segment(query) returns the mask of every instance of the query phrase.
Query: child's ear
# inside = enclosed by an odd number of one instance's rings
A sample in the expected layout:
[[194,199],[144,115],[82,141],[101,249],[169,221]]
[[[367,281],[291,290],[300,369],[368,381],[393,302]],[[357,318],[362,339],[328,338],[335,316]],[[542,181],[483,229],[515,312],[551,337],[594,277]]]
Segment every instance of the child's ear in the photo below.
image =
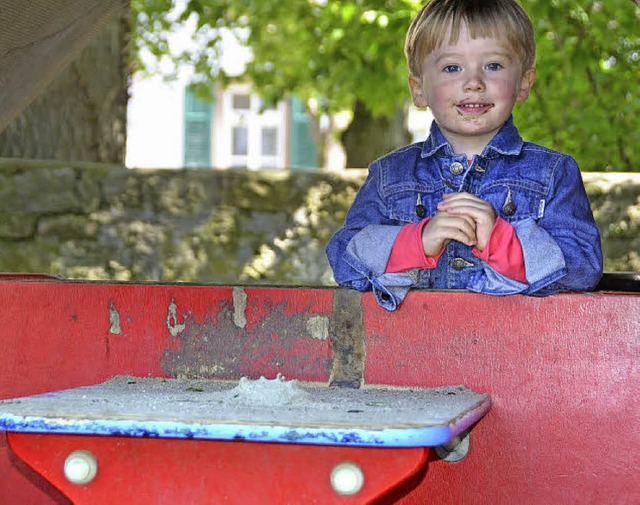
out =
[[426,108],[428,105],[427,100],[424,94],[421,80],[417,77],[410,73],[408,80],[409,87],[412,98],[414,105],[418,108]]
[[521,103],[527,100],[531,89],[535,80],[536,75],[535,68],[531,68],[524,73],[521,80],[520,84],[520,88],[517,97],[517,102]]

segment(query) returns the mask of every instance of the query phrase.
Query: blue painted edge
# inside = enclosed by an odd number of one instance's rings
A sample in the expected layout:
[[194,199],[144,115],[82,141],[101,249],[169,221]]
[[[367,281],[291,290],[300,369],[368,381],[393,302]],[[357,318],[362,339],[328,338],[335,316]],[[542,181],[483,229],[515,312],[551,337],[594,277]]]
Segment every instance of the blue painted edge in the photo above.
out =
[[316,427],[298,427],[244,423],[188,423],[173,421],[94,419],[69,419],[38,416],[24,416],[5,413],[0,415],[0,430],[29,433],[117,436],[211,440],[244,441],[371,447],[436,447],[447,443],[479,421],[489,411],[492,401],[487,395],[484,400],[471,409],[447,423],[413,427],[402,427],[379,429]]
[[74,420],[49,419],[42,417],[3,415],[0,419],[0,429],[7,431],[33,433],[116,436],[211,440],[223,440],[289,443],[323,445],[336,445],[370,447],[432,447],[444,444],[456,435],[455,430],[448,426],[431,426],[415,428],[398,428],[378,430],[298,427],[231,424],[187,424],[178,422],[156,421]]

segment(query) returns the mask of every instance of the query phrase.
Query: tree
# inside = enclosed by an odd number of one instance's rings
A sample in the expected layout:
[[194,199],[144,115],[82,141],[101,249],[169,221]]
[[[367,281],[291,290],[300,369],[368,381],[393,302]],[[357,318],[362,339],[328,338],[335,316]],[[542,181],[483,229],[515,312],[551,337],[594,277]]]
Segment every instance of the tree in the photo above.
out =
[[525,5],[535,22],[538,51],[537,80],[530,99],[516,114],[524,137],[574,155],[584,171],[640,171],[640,165],[637,161],[640,151],[640,94],[638,87],[640,75],[640,8],[629,0],[589,1],[561,0],[547,1],[527,0]]
[[[124,164],[126,133],[126,117],[128,94],[129,62],[130,14],[127,9],[122,9],[81,53],[77,58],[67,65],[53,82],[0,133],[0,156],[39,159],[53,159],[69,161],[86,161]],[[65,29],[72,25],[77,19],[65,22]],[[82,14],[78,13],[78,19],[82,19]]]
[[[214,82],[227,83],[232,79],[218,63],[224,47],[221,43],[222,37],[230,31],[245,45],[251,49],[253,56],[241,78],[250,80],[266,101],[275,102],[290,94],[315,103],[314,116],[346,110],[357,111],[350,127],[345,133],[347,146],[354,145],[347,153],[349,166],[364,166],[374,158],[409,140],[402,121],[407,96],[407,71],[403,55],[403,33],[419,5],[415,0],[384,0],[344,2],[333,0],[242,1],[190,0],[181,9],[173,7],[171,0],[144,1],[133,0],[134,18],[138,20],[135,38],[138,44],[138,52],[145,50],[159,58],[193,66],[202,89]],[[197,52],[169,56],[170,45],[166,33],[176,22],[185,23],[191,16],[197,20],[197,38],[201,43]]]
[[[389,134],[398,130],[397,114],[408,104],[407,71],[402,48],[407,25],[422,3],[416,0],[188,0],[177,7],[171,0],[133,0],[136,48],[145,50],[159,58],[169,58],[170,47],[166,33],[172,25],[194,19],[201,44],[198,51],[173,56],[173,63],[194,65],[197,80],[206,88],[214,82],[227,83],[231,78],[218,63],[223,33],[231,31],[254,55],[241,78],[250,80],[267,101],[275,101],[291,93],[317,104],[316,115],[347,109],[355,112],[347,137],[355,138],[354,145],[371,147],[371,151],[347,154],[350,164],[361,165],[388,149],[390,137],[394,147],[404,142],[407,136]],[[640,62],[640,7],[632,0],[522,0],[523,5],[533,18],[538,40],[538,77],[531,100],[516,111],[518,124],[524,137],[573,154],[584,170],[634,170],[633,164],[640,154],[640,96],[638,89]],[[364,128],[377,120],[384,130],[377,130],[378,136]]]

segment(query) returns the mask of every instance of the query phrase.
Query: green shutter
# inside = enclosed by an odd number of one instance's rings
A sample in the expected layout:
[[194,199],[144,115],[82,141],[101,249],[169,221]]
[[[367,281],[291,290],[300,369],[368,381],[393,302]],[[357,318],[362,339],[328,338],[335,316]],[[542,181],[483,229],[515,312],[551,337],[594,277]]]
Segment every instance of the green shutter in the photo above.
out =
[[186,168],[203,167],[211,167],[211,124],[214,104],[210,102],[198,98],[192,88],[187,87],[185,91],[184,130],[184,165]]
[[291,133],[289,151],[290,169],[309,169],[318,167],[317,156],[317,148],[314,140],[311,134],[310,121],[309,116],[302,101],[296,97],[291,98]]

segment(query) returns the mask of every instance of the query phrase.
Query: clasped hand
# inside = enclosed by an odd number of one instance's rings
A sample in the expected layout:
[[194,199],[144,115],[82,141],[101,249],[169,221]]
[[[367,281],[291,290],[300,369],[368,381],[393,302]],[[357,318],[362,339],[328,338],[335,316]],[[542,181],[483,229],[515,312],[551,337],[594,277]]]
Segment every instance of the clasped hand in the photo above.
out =
[[496,214],[492,205],[488,202],[466,192],[444,194],[442,199],[437,206],[438,212],[424,227],[422,233],[422,242],[426,256],[437,256],[447,245],[452,239],[469,246],[474,246],[481,251],[485,248],[496,220]]

